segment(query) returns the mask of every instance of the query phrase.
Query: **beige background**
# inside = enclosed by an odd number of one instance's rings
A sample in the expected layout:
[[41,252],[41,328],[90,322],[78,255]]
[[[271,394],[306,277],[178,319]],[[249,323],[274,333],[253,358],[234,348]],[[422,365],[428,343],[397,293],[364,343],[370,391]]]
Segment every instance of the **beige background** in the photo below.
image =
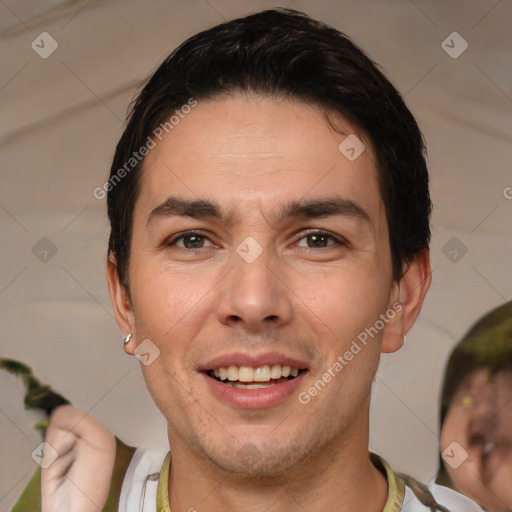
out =
[[[426,481],[434,477],[437,459],[437,396],[444,363],[451,347],[477,317],[512,296],[512,198],[511,146],[512,110],[512,2],[492,0],[291,1],[279,4],[272,1],[201,0],[135,1],[0,0],[0,164],[0,326],[0,357],[17,358],[31,365],[37,375],[80,407],[91,412],[127,443],[166,443],[164,424],[146,392],[137,361],[124,355],[106,290],[104,266],[108,233],[104,202],[94,198],[92,189],[104,183],[128,105],[140,83],[178,43],[189,36],[220,21],[281,4],[304,11],[346,32],[379,64],[403,94],[424,132],[428,145],[434,205],[432,255],[433,285],[420,319],[401,352],[384,358],[376,380],[372,414],[371,446],[398,468]],[[22,383],[2,372],[0,379],[0,511],[8,511],[36,467],[30,455],[41,439],[30,427],[40,416],[22,409]],[[441,44],[455,30],[469,43],[468,49],[455,60],[444,51]],[[59,43],[56,51],[44,60],[30,46],[46,31]],[[43,237],[50,239],[57,252],[45,263],[34,255],[33,246]]]

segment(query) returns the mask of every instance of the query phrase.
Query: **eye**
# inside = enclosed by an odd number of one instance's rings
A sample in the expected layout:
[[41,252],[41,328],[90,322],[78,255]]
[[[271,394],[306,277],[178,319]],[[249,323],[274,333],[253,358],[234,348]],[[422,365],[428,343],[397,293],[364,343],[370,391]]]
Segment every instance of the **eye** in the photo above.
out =
[[210,247],[214,245],[206,236],[200,233],[192,231],[188,231],[175,236],[168,240],[165,244],[167,246],[175,246],[182,249],[198,249],[206,247],[205,243],[209,241]]
[[299,241],[305,240],[307,245],[298,244],[299,246],[311,248],[324,248],[335,245],[348,245],[344,241],[326,232],[318,230],[310,230],[307,234],[302,236]]

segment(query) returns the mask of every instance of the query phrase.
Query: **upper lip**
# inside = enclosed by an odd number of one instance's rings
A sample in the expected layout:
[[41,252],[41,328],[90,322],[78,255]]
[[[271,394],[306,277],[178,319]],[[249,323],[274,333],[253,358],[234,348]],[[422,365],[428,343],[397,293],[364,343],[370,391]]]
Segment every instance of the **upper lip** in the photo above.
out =
[[273,365],[288,366],[299,369],[307,369],[308,365],[305,361],[277,352],[267,352],[255,355],[240,352],[230,353],[217,356],[205,363],[198,366],[199,371],[204,371],[213,370],[221,367],[238,366],[246,366],[255,368],[265,365]]

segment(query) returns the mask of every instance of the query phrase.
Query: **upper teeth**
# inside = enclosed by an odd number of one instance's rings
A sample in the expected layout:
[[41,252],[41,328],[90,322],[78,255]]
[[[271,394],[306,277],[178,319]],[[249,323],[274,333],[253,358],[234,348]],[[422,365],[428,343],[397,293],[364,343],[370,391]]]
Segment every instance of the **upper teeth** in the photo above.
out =
[[290,376],[295,377],[299,374],[299,369],[288,366],[274,365],[264,365],[255,368],[247,366],[237,366],[221,367],[214,369],[215,376],[223,380],[246,382],[266,382],[272,379],[278,379]]

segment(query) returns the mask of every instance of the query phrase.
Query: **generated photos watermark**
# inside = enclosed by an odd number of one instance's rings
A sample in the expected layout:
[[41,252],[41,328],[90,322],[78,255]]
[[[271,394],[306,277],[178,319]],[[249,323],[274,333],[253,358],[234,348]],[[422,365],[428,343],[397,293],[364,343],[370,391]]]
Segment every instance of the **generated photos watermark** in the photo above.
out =
[[326,387],[328,383],[340,373],[367,345],[369,341],[375,337],[403,308],[401,303],[396,302],[384,313],[382,313],[372,326],[366,328],[358,334],[357,338],[353,340],[351,345],[343,354],[338,356],[336,360],[309,389],[298,394],[298,400],[301,404],[306,405]]
[[101,200],[105,198],[107,193],[111,191],[116,185],[120,183],[123,178],[139,165],[149,152],[157,146],[156,140],[161,141],[164,135],[169,133],[179,124],[181,120],[185,118],[198,103],[196,99],[191,98],[178,109],[176,109],[174,114],[154,129],[151,135],[147,137],[146,141],[138,150],[133,152],[131,157],[113,174],[109,178],[101,187],[97,187],[93,190],[93,194],[96,199]]

